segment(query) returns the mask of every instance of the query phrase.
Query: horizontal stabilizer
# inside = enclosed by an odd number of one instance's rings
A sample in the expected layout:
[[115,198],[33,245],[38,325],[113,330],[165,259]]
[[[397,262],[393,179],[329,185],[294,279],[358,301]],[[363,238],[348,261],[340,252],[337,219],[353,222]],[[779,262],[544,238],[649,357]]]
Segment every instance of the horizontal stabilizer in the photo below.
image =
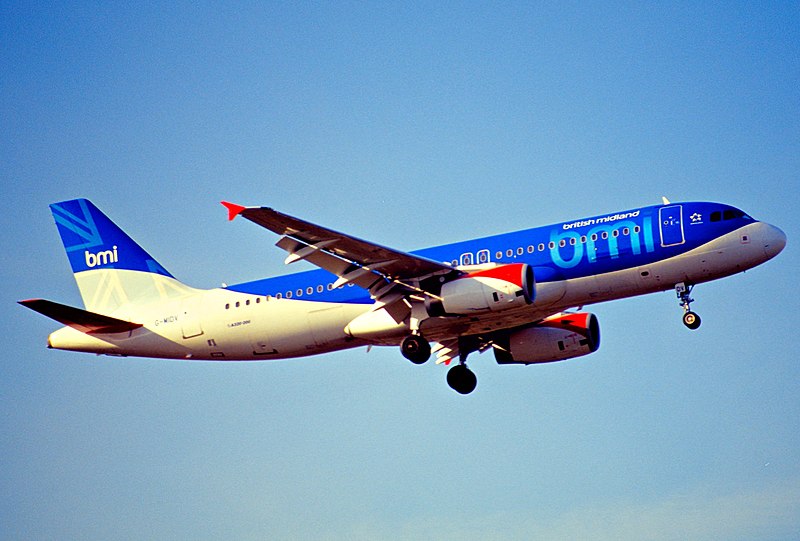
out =
[[42,299],[30,299],[17,302],[22,305],[72,328],[88,334],[101,334],[126,332],[142,327],[142,324],[130,322],[69,306]]

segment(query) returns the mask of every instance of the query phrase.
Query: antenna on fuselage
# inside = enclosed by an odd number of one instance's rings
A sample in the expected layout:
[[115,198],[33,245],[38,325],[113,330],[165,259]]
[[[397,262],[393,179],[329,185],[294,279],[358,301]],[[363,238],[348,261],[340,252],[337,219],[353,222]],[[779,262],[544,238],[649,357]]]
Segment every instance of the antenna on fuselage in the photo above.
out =
[[662,201],[664,205],[668,205],[672,203],[666,198],[668,197],[662,196]]

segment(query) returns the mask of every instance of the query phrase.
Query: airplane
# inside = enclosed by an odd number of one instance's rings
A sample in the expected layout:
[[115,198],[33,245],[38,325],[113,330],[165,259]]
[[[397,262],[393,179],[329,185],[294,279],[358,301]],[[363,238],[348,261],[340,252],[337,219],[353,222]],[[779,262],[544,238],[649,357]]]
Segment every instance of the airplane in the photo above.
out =
[[674,289],[687,328],[698,329],[701,319],[691,308],[691,293],[695,285],[742,272],[775,257],[787,244],[784,232],[729,205],[706,202],[670,203],[665,197],[660,204],[408,252],[389,248],[264,207],[247,207],[223,201],[231,221],[240,216],[280,236],[276,245],[288,253],[285,264],[305,261],[319,268],[204,291],[181,283],[87,199],[75,199],[50,205],[85,307],[77,308],[42,299],[19,300],[22,305],[66,325],[48,336],[48,348],[108,355],[214,361],[287,359],[364,346],[399,346],[404,358],[419,365],[435,354],[438,364],[450,365],[446,382],[459,394],[470,394],[478,380],[466,363],[469,353],[493,350],[497,364],[533,364],[560,361],[593,353],[601,345],[597,316],[582,310],[585,305]]

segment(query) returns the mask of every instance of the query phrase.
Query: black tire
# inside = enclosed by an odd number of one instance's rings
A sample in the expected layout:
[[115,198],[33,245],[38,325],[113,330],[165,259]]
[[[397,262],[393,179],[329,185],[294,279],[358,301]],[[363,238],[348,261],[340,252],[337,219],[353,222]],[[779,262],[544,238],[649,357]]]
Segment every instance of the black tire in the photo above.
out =
[[401,342],[401,351],[403,356],[415,364],[423,364],[430,358],[431,352],[431,348],[430,344],[426,339],[419,335],[409,335]]
[[692,330],[698,329],[701,324],[701,320],[699,316],[695,313],[688,310],[683,316],[683,322],[686,327]]
[[477,379],[474,373],[465,365],[458,364],[448,371],[447,378],[448,385],[457,392],[463,395],[471,393],[476,387],[477,383]]

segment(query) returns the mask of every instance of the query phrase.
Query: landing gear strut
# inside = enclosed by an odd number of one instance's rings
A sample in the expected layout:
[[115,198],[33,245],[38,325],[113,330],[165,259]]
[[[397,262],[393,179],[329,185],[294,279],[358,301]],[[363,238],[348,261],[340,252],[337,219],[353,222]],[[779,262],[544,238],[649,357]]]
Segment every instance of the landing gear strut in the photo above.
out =
[[679,300],[679,304],[684,310],[684,314],[682,319],[685,326],[693,330],[697,329],[701,323],[700,317],[690,309],[690,303],[695,300],[690,298],[690,294],[693,287],[692,285],[687,285],[682,282],[675,285],[675,290]]
[[477,379],[475,374],[468,367],[466,363],[468,355],[472,352],[480,350],[480,341],[473,337],[460,337],[458,346],[459,350],[459,362],[449,370],[447,374],[447,382],[450,387],[457,392],[463,395],[471,393],[477,387]]
[[431,347],[429,342],[419,334],[410,334],[401,342],[401,351],[403,356],[415,364],[423,364],[428,360],[431,354]]

